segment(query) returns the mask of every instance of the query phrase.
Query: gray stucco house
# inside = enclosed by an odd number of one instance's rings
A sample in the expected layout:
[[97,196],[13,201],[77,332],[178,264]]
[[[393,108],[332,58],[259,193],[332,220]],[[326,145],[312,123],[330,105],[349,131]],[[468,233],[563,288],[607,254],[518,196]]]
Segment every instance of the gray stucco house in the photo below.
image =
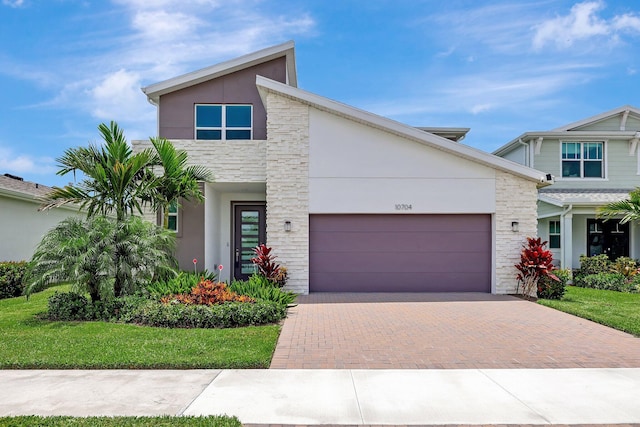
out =
[[[193,268],[192,259],[204,260],[197,265],[212,270],[223,264],[222,279],[241,278],[252,272],[251,249],[262,241],[273,247],[280,261],[289,271],[288,288],[300,293],[323,291],[465,291],[507,293],[515,291],[515,265],[525,236],[535,235],[538,189],[549,184],[544,173],[459,143],[467,128],[416,128],[298,89],[293,42],[289,42],[143,88],[148,100],[158,107],[158,135],[170,139],[179,148],[187,150],[192,162],[210,167],[216,181],[203,184],[206,201],[199,205],[184,203],[172,214],[179,243],[179,256],[182,268]],[[148,146],[149,141],[133,141],[136,151]]]
[[622,224],[616,219],[605,221],[597,218],[597,208],[607,203],[627,198],[629,192],[640,185],[640,157],[638,146],[640,139],[640,109],[627,105],[548,131],[526,132],[497,150],[494,154],[555,176],[555,183],[552,187],[540,189],[538,196],[538,233],[549,245],[560,265],[566,268],[578,268],[580,255],[594,256],[605,252],[612,260],[622,255],[640,259],[640,230],[637,224]]

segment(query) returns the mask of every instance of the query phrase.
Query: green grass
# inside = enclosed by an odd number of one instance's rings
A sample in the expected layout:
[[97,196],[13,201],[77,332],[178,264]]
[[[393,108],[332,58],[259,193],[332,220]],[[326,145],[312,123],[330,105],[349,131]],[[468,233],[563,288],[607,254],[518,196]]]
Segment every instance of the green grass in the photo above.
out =
[[537,300],[540,304],[590,320],[640,337],[640,294],[634,294],[612,291],[568,286],[563,300]]
[[65,417],[59,416],[51,417],[29,416],[20,416],[18,417],[0,417],[0,426],[23,427],[31,427],[35,426],[42,427],[116,427],[143,426],[151,426],[170,427],[174,426],[229,427],[241,427],[241,423],[236,417],[220,416],[194,417],[172,417],[168,416],[154,417]]
[[207,368],[214,369],[237,368],[268,368],[280,331],[280,326],[272,325],[226,329],[171,329],[102,322],[53,322],[36,319],[35,315],[46,311],[48,297],[58,290],[66,288],[56,287],[31,296],[28,301],[23,297],[0,300],[0,369],[127,369],[170,369]]

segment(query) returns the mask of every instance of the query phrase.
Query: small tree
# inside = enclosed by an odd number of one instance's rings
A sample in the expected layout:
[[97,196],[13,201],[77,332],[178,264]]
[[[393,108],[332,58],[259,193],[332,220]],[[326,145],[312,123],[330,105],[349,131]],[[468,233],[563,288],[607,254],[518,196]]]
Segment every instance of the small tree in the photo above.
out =
[[599,208],[598,209],[598,217],[603,218],[606,220],[617,217],[622,216],[620,223],[623,224],[629,222],[640,221],[640,186],[630,192],[628,198],[623,200],[612,202]]
[[[545,248],[547,242],[542,242],[540,238],[527,237],[527,242],[523,246],[520,263],[515,265],[519,272],[517,276],[518,284],[517,293],[520,293],[526,298],[530,298],[536,295],[537,287],[538,283],[543,277],[547,277],[553,280],[559,280],[553,273],[554,267],[552,263],[553,259],[552,253]],[[522,285],[522,290],[520,291],[520,285]]]

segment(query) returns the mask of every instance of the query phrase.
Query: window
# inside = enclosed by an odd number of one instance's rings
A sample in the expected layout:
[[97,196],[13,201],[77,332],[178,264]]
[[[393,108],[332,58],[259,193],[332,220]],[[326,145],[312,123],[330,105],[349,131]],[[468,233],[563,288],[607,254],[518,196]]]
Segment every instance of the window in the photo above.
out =
[[562,178],[604,178],[603,148],[604,142],[562,142]]
[[173,202],[169,205],[168,212],[168,217],[167,228],[172,231],[177,232],[178,230],[178,207],[177,202]]
[[227,105],[199,104],[195,106],[195,131],[197,140],[245,140],[252,139],[252,105]]
[[561,247],[560,232],[560,221],[549,221],[549,248],[556,249]]

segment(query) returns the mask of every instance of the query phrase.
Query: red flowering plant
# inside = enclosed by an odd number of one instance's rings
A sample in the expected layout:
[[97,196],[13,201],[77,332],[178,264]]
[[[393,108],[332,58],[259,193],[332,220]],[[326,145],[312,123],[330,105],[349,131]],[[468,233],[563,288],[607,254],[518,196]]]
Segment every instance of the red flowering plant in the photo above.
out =
[[[517,293],[520,293],[526,298],[530,298],[536,295],[538,283],[544,276],[557,281],[560,279],[553,273],[554,267],[552,263],[553,259],[552,252],[546,249],[547,242],[537,238],[527,237],[527,241],[521,252],[520,263],[515,265],[516,268],[519,272],[517,276],[518,284]],[[523,287],[520,292],[520,284]]]
[[250,260],[256,267],[259,275],[263,276],[276,285],[280,287],[284,286],[287,276],[287,270],[275,261],[276,256],[271,253],[273,249],[262,244],[253,249],[254,257]]

